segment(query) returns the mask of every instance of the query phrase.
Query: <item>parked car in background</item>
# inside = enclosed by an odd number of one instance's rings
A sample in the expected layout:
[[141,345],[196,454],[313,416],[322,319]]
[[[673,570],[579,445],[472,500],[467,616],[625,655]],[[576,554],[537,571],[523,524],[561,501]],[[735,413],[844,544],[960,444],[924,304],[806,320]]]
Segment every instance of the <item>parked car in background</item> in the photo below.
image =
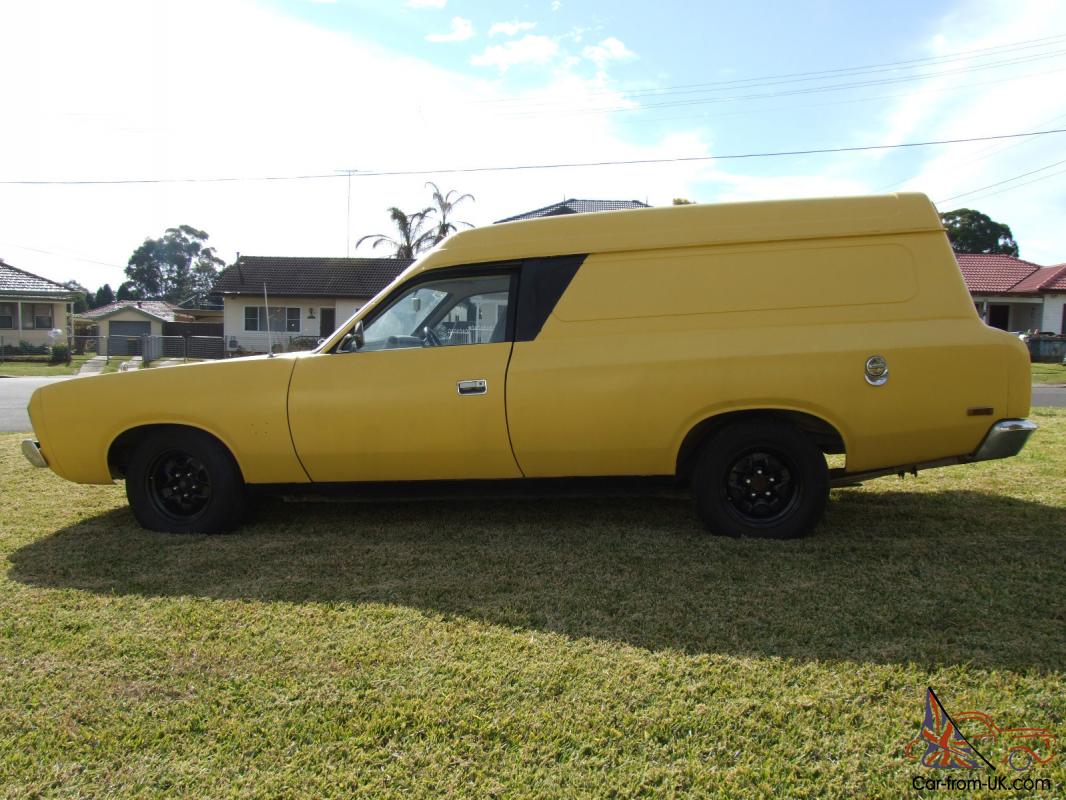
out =
[[[504,224],[456,234],[417,261],[314,351],[70,381],[38,389],[29,405],[36,438],[23,444],[29,459],[72,481],[97,484],[123,478],[132,509],[142,526],[163,531],[223,531],[240,523],[248,488],[331,484],[419,486],[419,482],[480,481],[488,488],[514,481],[621,478],[667,479],[690,488],[703,521],[716,534],[785,538],[807,534],[822,517],[829,487],[905,471],[1013,456],[1036,427],[1029,421],[1030,381],[1027,352],[1018,338],[980,323],[933,205],[920,194],[687,206],[549,218]],[[826,454],[844,454],[845,466],[828,469]]]

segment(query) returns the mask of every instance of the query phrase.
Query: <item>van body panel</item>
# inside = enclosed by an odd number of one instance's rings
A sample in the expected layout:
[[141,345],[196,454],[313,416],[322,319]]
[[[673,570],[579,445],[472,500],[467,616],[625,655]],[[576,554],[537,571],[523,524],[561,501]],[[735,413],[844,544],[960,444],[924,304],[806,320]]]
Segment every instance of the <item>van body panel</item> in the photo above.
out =
[[[289,393],[289,413],[293,442],[308,473],[314,482],[521,478],[510,447],[504,404],[506,374],[511,342],[462,346],[415,348],[353,353],[311,355],[297,360]],[[459,381],[484,380],[488,388],[483,395],[460,395],[457,388]]]

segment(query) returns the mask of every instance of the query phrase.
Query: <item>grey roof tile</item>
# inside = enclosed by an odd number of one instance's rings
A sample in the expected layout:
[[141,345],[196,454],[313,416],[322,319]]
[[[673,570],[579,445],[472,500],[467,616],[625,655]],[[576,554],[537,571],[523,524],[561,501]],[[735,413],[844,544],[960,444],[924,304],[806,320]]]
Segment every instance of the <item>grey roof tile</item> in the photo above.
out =
[[241,256],[235,264],[223,270],[211,291],[224,295],[261,294],[265,283],[268,294],[282,296],[322,296],[368,298],[374,296],[413,262],[407,259],[361,258],[275,257]]

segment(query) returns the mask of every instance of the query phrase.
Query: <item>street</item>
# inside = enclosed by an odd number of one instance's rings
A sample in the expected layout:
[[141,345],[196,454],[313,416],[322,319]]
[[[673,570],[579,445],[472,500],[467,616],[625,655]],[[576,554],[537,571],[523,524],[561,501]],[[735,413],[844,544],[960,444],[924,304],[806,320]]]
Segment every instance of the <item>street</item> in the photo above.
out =
[[1034,386],[1032,392],[1032,398],[1031,405],[1035,407],[1041,406],[1066,407],[1066,386],[1046,386],[1040,387]]
[[58,381],[71,379],[72,375],[60,377],[22,377],[0,378],[0,432],[31,432],[31,427],[26,407],[33,392],[36,388]]

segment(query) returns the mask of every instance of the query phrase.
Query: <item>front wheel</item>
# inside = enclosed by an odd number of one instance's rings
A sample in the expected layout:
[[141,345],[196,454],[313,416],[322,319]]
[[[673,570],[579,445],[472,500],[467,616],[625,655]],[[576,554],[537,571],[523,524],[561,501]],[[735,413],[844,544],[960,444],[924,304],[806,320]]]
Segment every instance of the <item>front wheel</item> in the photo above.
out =
[[692,485],[699,515],[712,533],[736,537],[786,539],[804,536],[815,527],[823,515],[828,499],[828,472],[824,456],[812,442],[796,429],[784,423],[765,421],[730,426],[712,436],[704,445],[692,477]]
[[219,533],[234,529],[244,516],[246,506],[245,487],[239,468],[228,451],[213,438],[200,431],[185,429],[165,429],[149,435],[134,449],[127,468],[126,494],[134,515],[141,526],[150,530],[175,533]]

